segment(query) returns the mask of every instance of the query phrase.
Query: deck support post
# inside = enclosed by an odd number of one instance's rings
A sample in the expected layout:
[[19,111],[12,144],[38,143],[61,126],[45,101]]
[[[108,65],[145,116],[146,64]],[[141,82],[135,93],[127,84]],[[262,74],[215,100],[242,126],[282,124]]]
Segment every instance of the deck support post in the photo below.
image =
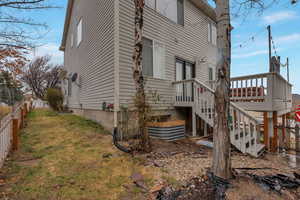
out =
[[296,152],[300,152],[300,129],[299,124],[296,124],[295,130],[295,134],[296,140],[295,138],[296,146]]
[[268,150],[269,148],[270,150],[269,139],[270,136],[268,135],[270,134],[269,129],[269,120],[270,122],[269,118],[269,114],[268,112],[264,112],[264,144]]
[[[288,151],[291,147],[290,146],[290,139],[291,131],[288,127],[286,130],[285,141],[285,147]],[[290,119],[290,113],[289,113],[287,114],[286,115],[286,126],[289,127],[291,126]]]
[[279,145],[280,149],[285,149],[286,147],[286,141],[285,143],[286,135],[286,115],[284,115],[286,114],[282,115],[281,120],[282,118],[282,126],[281,131],[282,131],[280,135],[279,136]]
[[20,108],[21,112],[20,124],[20,128],[24,128],[24,111],[23,107]]
[[208,136],[208,130],[207,132],[208,127],[206,122],[204,120],[204,136]]
[[278,122],[278,118],[277,111],[274,111],[273,114],[273,123],[271,127],[272,130],[273,128],[273,133],[271,141],[271,152],[277,152],[278,148],[278,127],[277,129]]
[[197,130],[196,125],[196,116],[195,109],[193,106],[192,111],[192,135],[194,138],[197,134],[196,128]]

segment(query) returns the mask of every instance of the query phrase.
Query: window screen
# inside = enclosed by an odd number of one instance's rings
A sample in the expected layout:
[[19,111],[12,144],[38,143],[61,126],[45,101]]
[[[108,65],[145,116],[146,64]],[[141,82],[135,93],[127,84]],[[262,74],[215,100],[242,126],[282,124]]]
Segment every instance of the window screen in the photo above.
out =
[[156,0],[145,0],[145,5],[153,9],[154,9],[156,8],[155,4],[156,6]]
[[153,77],[163,79],[165,78],[165,49],[164,45],[161,44],[157,42],[154,42],[154,55],[153,59],[154,63],[153,68]]
[[142,61],[143,71],[143,75],[148,76],[153,76],[153,44],[152,40],[146,39],[148,38],[143,38],[143,46]]
[[158,12],[167,17],[173,21],[177,23],[177,0],[157,0],[157,8]]
[[209,81],[212,81],[213,79],[213,69],[211,68],[209,68]]
[[177,3],[177,23],[181,25],[184,25],[184,9],[183,0],[178,0]]

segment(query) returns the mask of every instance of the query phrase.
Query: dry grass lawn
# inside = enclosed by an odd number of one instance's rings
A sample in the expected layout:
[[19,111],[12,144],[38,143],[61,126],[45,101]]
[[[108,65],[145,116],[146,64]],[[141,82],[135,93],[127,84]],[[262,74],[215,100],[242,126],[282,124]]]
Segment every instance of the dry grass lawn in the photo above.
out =
[[[21,150],[13,155],[0,172],[0,176],[4,181],[4,185],[0,185],[0,199],[21,200],[107,200],[120,199],[120,196],[126,196],[126,185],[132,184],[131,175],[137,172],[142,174],[145,178],[145,183],[150,187],[154,184],[153,180],[158,169],[142,166],[139,160],[123,153],[114,148],[111,136],[99,125],[91,121],[70,114],[60,115],[47,110],[39,110],[31,113],[28,117],[28,126],[22,131],[21,138]],[[140,188],[136,188],[131,191],[132,198],[138,199],[141,192]],[[133,191],[137,195],[132,195]]]

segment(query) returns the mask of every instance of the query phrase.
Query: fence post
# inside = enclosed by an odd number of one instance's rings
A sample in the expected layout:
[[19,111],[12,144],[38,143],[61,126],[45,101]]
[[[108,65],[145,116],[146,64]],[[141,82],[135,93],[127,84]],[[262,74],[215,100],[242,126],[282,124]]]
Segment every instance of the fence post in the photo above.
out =
[[33,109],[33,101],[30,101],[30,113]]
[[298,124],[296,124],[295,129],[295,140],[296,146],[295,144],[296,148],[296,152],[300,152],[300,130],[299,132],[300,128]]
[[27,103],[24,103],[24,117],[26,117],[28,111],[27,108]]
[[12,119],[13,124],[12,128],[14,129],[12,131],[13,137],[12,147],[13,151],[19,150],[18,149],[19,145],[19,141],[18,128],[18,119]]
[[24,110],[21,106],[20,111],[21,111],[20,122],[20,128],[23,128],[24,126]]

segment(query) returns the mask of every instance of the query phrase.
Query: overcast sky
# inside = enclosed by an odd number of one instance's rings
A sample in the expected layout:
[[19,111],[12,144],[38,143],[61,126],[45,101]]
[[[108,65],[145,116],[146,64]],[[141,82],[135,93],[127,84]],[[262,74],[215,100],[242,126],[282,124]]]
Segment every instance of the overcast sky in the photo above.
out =
[[[285,0],[278,4],[267,10],[262,15],[254,14],[250,15],[246,19],[242,17],[232,19],[232,23],[235,28],[232,33],[233,42],[232,45],[232,76],[246,75],[251,74],[268,72],[268,50],[267,25],[272,25],[272,30],[273,38],[277,55],[280,55],[282,59],[283,64],[288,56],[290,60],[291,81],[294,86],[294,92],[300,93],[300,9],[300,5],[295,6],[287,5]],[[44,37],[42,43],[45,44],[36,50],[36,55],[43,55],[47,54],[52,55],[54,63],[63,63],[63,53],[58,50],[61,41],[65,16],[67,0],[52,1],[63,8],[59,9],[52,9],[32,14],[34,18],[47,23],[49,26],[49,33]],[[285,77],[286,72],[286,68],[282,68],[282,73]]]

